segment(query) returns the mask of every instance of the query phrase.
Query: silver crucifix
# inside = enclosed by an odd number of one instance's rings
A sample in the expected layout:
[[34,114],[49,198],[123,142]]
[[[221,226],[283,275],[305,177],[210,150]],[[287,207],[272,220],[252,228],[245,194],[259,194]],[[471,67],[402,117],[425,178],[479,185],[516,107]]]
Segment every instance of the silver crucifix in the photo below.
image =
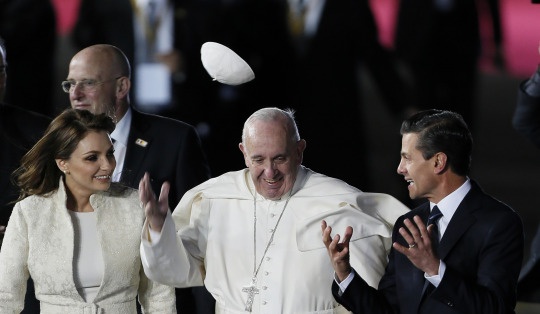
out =
[[256,285],[257,281],[257,277],[253,277],[250,285],[242,288],[242,291],[247,293],[248,297],[246,302],[245,311],[252,312],[252,307],[254,299],[255,294],[259,294],[259,290]]

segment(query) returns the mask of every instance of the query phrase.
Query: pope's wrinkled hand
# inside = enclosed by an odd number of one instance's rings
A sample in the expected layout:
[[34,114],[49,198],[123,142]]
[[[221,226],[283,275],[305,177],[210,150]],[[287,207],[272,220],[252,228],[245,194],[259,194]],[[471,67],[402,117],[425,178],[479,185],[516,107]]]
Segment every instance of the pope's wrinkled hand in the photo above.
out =
[[146,217],[149,223],[150,228],[155,231],[160,232],[164,223],[167,213],[169,209],[168,204],[168,195],[170,187],[170,182],[164,182],[161,188],[159,199],[156,200],[156,196],[153,191],[150,182],[150,175],[146,172],[139,184],[139,199],[145,211]]

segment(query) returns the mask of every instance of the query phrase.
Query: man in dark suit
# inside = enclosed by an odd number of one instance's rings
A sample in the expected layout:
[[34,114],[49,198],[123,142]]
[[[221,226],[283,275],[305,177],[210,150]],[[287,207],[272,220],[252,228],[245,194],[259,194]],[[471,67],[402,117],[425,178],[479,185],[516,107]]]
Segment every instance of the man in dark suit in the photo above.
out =
[[[71,59],[67,80],[62,83],[62,87],[69,95],[71,106],[76,109],[85,109],[95,113],[108,113],[114,118],[117,124],[111,136],[114,140],[115,154],[117,162],[113,180],[119,181],[136,189],[145,172],[149,172],[152,179],[152,188],[158,196],[164,181],[170,182],[169,207],[174,208],[187,190],[209,178],[210,172],[195,129],[190,125],[183,122],[163,117],[142,113],[130,107],[129,96],[131,84],[130,77],[130,64],[122,51],[114,46],[101,44],[88,47],[80,51]],[[204,288],[196,288],[192,290],[200,292],[197,296],[203,299],[197,305],[209,307],[213,313],[213,299]],[[193,313],[189,309],[190,303],[178,301],[178,313]],[[191,289],[183,289],[182,293],[191,293]]]
[[[518,90],[517,103],[512,122],[515,129],[521,134],[527,138],[540,148],[540,64],[537,69],[528,80],[523,81],[519,86]],[[540,45],[537,49],[540,55]]]
[[[24,154],[28,151],[43,134],[50,122],[50,118],[46,116],[30,111],[24,109],[20,107],[7,104],[3,102],[6,88],[7,73],[6,50],[3,39],[0,37],[0,192],[0,234],[0,247],[4,231],[10,217],[15,201],[19,195],[17,187],[11,183],[11,174],[16,168],[20,166],[20,160]],[[30,313],[31,314],[39,312],[39,302],[35,299],[33,281],[29,278],[27,293],[25,300],[25,307],[22,313]]]
[[523,226],[519,215],[506,205],[483,192],[477,183],[468,178],[472,147],[472,138],[467,126],[460,115],[450,111],[426,110],[412,116],[403,122],[401,129],[402,139],[401,160],[397,170],[407,181],[411,199],[427,198],[428,201],[398,219],[395,224],[392,237],[394,243],[389,255],[389,262],[377,288],[371,287],[353,271],[349,262],[349,243],[353,231],[350,226],[345,230],[342,243],[338,234],[331,239],[331,228],[322,222],[323,239],[335,269],[335,281],[331,287],[336,300],[355,313],[441,313],[513,313],[516,302],[516,285],[522,261],[524,241]]
[[[529,79],[524,81],[519,85],[518,92],[517,103],[512,122],[515,129],[521,134],[527,138],[540,148],[540,65]],[[521,271],[517,288],[518,300],[540,303],[540,225],[532,241],[530,249],[530,257],[524,265]],[[539,55],[540,53],[540,45],[539,47]]]
[[0,38],[0,192],[0,228],[0,233],[3,233],[4,229],[8,222],[14,204],[12,202],[16,200],[19,194],[17,188],[11,183],[11,174],[19,165],[21,157],[29,150],[42,135],[50,122],[48,117],[3,102],[4,99],[7,77],[6,47],[2,38]]

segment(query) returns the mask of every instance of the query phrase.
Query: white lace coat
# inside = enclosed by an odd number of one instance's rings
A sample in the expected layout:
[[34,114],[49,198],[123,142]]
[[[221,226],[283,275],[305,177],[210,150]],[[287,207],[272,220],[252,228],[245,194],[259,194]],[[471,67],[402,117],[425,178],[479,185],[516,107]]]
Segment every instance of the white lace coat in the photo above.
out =
[[100,288],[93,303],[86,303],[75,287],[73,270],[74,240],[74,230],[71,219],[66,208],[66,193],[61,180],[59,189],[47,196],[30,196],[16,204],[10,219],[0,253],[0,313],[20,313],[23,307],[27,279],[29,275],[34,279],[36,295],[41,305],[41,313],[121,314],[136,313],[136,298],[138,294],[145,313],[176,313],[174,289],[148,280],[141,266],[139,250],[141,229],[144,221],[144,213],[139,201],[136,190],[115,185],[107,192],[92,195],[90,201],[97,214],[98,240],[101,244],[104,263],[104,273]]

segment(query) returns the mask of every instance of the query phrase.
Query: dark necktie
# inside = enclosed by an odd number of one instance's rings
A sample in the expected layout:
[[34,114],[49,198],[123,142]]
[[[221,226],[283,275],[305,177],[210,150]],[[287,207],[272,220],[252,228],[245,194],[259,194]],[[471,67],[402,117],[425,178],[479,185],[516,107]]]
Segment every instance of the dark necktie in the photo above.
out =
[[428,219],[427,226],[428,226],[433,223],[433,227],[431,236],[433,247],[434,250],[438,257],[439,236],[439,229],[437,223],[437,222],[443,215],[437,206],[434,206],[432,210]]
[[[431,212],[427,222],[427,226],[433,223],[433,227],[431,235],[430,235],[432,243],[432,247],[436,255],[438,256],[439,240],[439,230],[437,222],[443,215],[437,206],[434,206]],[[428,280],[425,280],[424,284],[422,301],[427,297],[435,288]]]

